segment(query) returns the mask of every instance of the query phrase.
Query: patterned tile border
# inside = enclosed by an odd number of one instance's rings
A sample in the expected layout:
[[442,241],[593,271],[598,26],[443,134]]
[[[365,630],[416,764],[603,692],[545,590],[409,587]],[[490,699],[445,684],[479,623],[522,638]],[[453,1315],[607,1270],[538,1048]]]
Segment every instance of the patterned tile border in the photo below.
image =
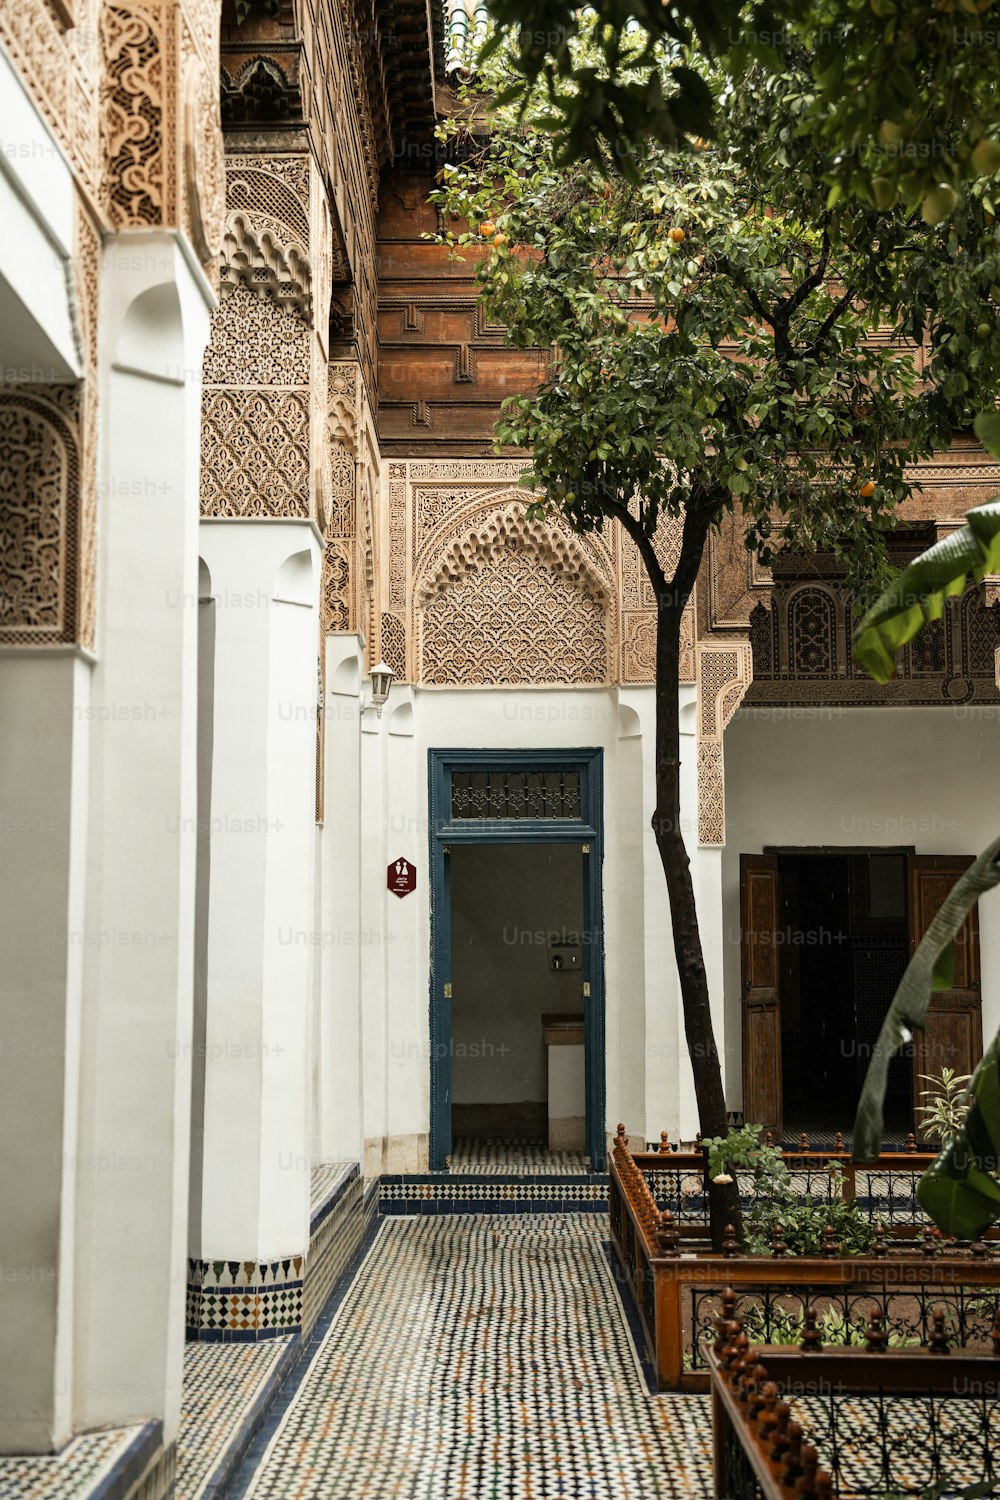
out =
[[212,1342],[253,1342],[295,1332],[300,1328],[302,1316],[304,1256],[298,1255],[263,1263],[253,1262],[188,1260],[186,1339]]
[[521,1214],[608,1213],[609,1177],[605,1174],[589,1174],[572,1177],[560,1174],[489,1178],[477,1175],[422,1174],[403,1176],[383,1176],[379,1181],[379,1212],[383,1215],[468,1214]]
[[73,1438],[57,1455],[0,1457],[0,1500],[159,1500],[168,1493],[173,1477],[174,1449],[163,1451],[161,1422],[150,1422],[142,1425],[82,1434]]

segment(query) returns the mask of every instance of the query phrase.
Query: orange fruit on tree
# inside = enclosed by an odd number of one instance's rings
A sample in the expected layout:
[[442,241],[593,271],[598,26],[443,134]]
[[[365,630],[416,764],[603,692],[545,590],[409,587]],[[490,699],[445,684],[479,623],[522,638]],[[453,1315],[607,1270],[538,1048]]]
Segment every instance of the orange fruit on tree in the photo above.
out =
[[498,232],[493,237],[492,243],[497,249],[507,245],[509,242],[509,236],[502,232]]
[[685,237],[685,231],[680,226],[674,226],[669,231],[669,238],[674,244],[678,244],[682,243]]
[[490,238],[496,233],[496,224],[491,220],[487,219],[482,222],[479,231],[480,235],[486,238]]
[[874,494],[876,487],[875,481],[868,480],[858,485],[858,491],[863,498],[869,498]]

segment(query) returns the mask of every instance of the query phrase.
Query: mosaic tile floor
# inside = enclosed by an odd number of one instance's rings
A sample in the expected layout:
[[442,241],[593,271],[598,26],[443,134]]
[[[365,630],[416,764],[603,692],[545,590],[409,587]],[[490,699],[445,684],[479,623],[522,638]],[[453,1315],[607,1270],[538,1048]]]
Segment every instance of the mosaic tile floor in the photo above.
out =
[[185,1344],[181,1420],[177,1446],[177,1471],[175,1500],[194,1500],[203,1495],[229,1445],[236,1441],[253,1408],[294,1340],[289,1335],[253,1344],[189,1343]]
[[58,1455],[27,1457],[0,1457],[0,1500],[70,1500],[90,1494],[109,1477],[116,1465],[123,1460],[144,1429],[143,1424],[76,1436]]
[[564,1152],[550,1152],[541,1140],[533,1141],[478,1140],[458,1138],[453,1143],[450,1171],[454,1174],[513,1175],[577,1175],[590,1173],[589,1159],[582,1153]]
[[552,1215],[387,1220],[295,1392],[284,1398],[229,1493],[236,1500],[517,1500],[669,1500],[711,1496],[708,1398],[648,1394],[603,1249],[604,1222]]

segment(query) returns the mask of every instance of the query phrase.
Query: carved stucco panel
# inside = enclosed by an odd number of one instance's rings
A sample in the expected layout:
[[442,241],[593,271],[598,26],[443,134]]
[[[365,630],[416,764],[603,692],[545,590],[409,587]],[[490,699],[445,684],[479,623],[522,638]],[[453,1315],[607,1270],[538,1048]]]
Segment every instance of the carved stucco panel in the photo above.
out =
[[725,843],[725,816],[723,738],[725,729],[740,705],[752,681],[752,655],[749,643],[739,640],[698,645],[697,654],[698,778],[698,829],[700,845],[718,846]]

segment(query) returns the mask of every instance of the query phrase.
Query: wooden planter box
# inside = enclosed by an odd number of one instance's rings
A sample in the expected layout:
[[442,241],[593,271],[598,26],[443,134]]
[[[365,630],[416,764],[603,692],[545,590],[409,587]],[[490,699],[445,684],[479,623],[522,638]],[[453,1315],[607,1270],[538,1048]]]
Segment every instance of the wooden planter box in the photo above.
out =
[[835,1309],[852,1323],[863,1324],[875,1306],[896,1338],[929,1342],[935,1308],[944,1307],[953,1342],[961,1348],[988,1347],[994,1316],[1000,1304],[1000,1262],[982,1254],[924,1253],[911,1245],[879,1257],[832,1256],[823,1258],[728,1256],[694,1250],[690,1240],[679,1239],[675,1251],[665,1254],[655,1203],[643,1172],[647,1161],[617,1148],[610,1167],[610,1230],[623,1288],[637,1314],[647,1355],[660,1390],[706,1391],[710,1380],[703,1339],[712,1332],[724,1289],[734,1288],[737,1313],[758,1309],[768,1338],[779,1313],[802,1314],[806,1306]]

